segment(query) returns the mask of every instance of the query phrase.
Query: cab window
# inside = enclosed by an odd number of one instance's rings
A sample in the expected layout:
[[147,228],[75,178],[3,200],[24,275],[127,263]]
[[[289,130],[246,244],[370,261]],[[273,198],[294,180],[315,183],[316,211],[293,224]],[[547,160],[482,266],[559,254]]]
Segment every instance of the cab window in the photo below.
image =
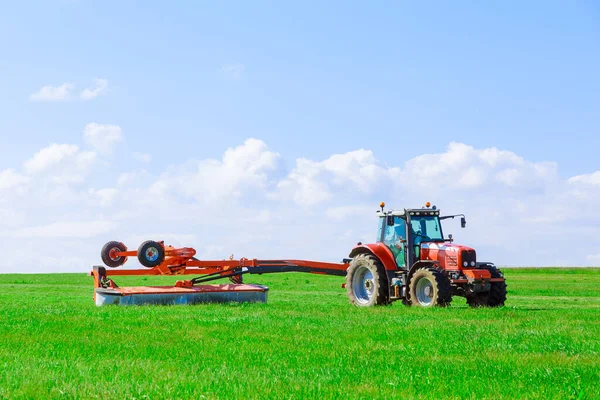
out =
[[406,222],[401,218],[395,215],[394,220],[394,224],[392,226],[385,224],[383,242],[392,252],[396,260],[398,266],[405,266],[404,247],[404,242],[406,239]]

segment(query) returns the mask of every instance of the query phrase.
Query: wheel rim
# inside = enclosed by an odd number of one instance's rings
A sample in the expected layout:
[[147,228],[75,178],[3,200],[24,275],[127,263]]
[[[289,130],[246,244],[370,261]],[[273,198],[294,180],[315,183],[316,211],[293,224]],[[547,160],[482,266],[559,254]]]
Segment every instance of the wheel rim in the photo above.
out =
[[434,289],[432,284],[429,279],[425,278],[421,278],[416,284],[415,292],[418,302],[423,306],[428,306],[433,303],[433,299]]
[[155,262],[158,258],[159,257],[159,253],[157,249],[154,247],[148,247],[150,248],[146,249],[145,254],[146,259],[151,262]]
[[372,299],[374,295],[375,291],[373,275],[371,271],[367,267],[361,266],[357,268],[357,269],[353,277],[352,286],[353,293],[356,299],[360,304],[364,304],[369,303]]
[[111,248],[109,252],[109,257],[112,261],[116,261],[120,260],[121,257],[116,255],[118,254],[117,253],[121,251],[119,248],[115,247],[113,248]]

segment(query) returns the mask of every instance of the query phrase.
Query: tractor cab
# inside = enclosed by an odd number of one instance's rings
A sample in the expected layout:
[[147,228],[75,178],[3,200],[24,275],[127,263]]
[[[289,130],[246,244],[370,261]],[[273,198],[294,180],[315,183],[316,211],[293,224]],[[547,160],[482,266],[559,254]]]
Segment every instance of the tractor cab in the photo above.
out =
[[[392,210],[384,211],[385,203],[380,204],[381,210],[377,212],[380,218],[377,242],[382,242],[392,253],[398,269],[404,269],[420,260],[434,260],[431,249],[445,248],[451,253],[455,247],[457,252],[462,246],[451,245],[452,238],[445,238],[443,233],[441,220],[461,216],[461,227],[466,227],[466,221],[464,215],[453,215],[440,217],[440,211],[434,206],[427,202],[423,208],[417,209]],[[455,267],[458,262],[458,257],[454,255]],[[438,260],[445,265],[446,258]]]

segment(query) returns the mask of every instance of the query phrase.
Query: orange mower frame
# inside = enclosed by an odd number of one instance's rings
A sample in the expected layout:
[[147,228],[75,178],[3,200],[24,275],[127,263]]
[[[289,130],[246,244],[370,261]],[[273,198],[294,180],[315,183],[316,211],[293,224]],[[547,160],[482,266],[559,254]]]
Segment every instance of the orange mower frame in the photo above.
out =
[[[256,274],[286,272],[306,272],[316,274],[321,274],[345,276],[349,264],[345,262],[339,263],[334,263],[304,260],[265,260],[244,258],[223,260],[200,260],[195,258],[196,250],[190,247],[176,248],[169,245],[165,245],[163,241],[154,241],[150,240],[141,244],[137,250],[129,250],[123,243],[114,241],[106,243],[101,252],[101,257],[105,265],[112,269],[99,266],[94,267],[90,274],[94,279],[94,289],[116,289],[120,287],[109,277],[122,276],[162,276],[201,275],[193,279],[176,281],[175,288],[190,288],[202,283],[224,278],[229,278],[233,284],[242,284],[242,274]],[[129,257],[136,257],[140,263],[148,269],[115,269],[126,263]]]

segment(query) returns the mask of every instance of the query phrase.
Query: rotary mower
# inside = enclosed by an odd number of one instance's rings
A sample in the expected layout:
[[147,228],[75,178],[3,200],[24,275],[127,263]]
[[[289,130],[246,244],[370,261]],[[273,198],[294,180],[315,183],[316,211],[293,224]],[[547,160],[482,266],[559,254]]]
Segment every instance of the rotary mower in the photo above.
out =
[[[387,305],[400,299],[405,305],[428,307],[449,305],[453,296],[464,296],[471,307],[502,307],[506,299],[506,284],[503,274],[493,263],[477,261],[475,250],[466,246],[454,244],[452,236],[443,237],[441,221],[461,216],[461,228],[467,226],[464,214],[440,216],[440,211],[428,202],[422,208],[384,211],[385,203],[380,204],[377,240],[371,244],[358,243],[340,263],[299,260],[260,260],[256,259],[198,260],[194,248],[176,248],[161,241],[146,241],[135,250],[129,250],[122,242],[110,241],[102,247],[101,256],[104,266],[94,266],[90,274],[94,279],[94,297],[96,305],[191,304],[207,302],[267,302],[267,286],[243,283],[242,275],[286,272],[301,272],[342,276],[346,277],[345,287],[351,303],[360,306]],[[127,275],[198,275],[191,279],[177,281],[174,286],[119,287],[111,277]],[[135,257],[145,269],[114,269],[126,263],[129,257]],[[225,284],[209,284],[208,282],[225,278],[230,280]]]

